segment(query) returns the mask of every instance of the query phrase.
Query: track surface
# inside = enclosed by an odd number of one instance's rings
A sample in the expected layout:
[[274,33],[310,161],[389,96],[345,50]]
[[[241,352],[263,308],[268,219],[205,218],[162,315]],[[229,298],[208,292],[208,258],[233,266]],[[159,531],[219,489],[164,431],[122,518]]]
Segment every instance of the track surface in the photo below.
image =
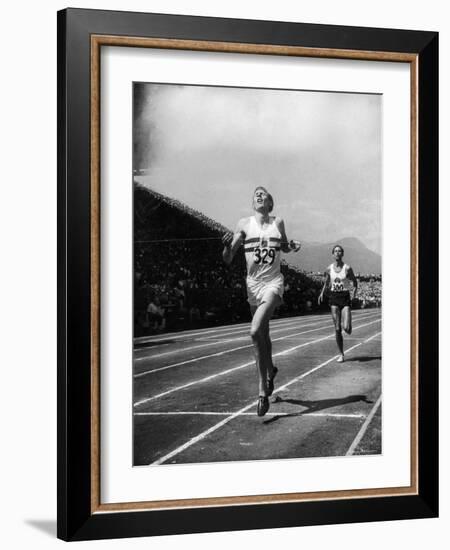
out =
[[344,335],[346,362],[339,364],[331,319],[329,315],[304,316],[270,321],[274,362],[279,368],[268,414],[261,418],[256,415],[257,377],[249,331],[249,324],[195,330],[138,339],[134,355],[134,465],[174,463],[188,463],[286,458],[323,457],[381,453],[381,309],[353,311],[353,332],[351,336]]

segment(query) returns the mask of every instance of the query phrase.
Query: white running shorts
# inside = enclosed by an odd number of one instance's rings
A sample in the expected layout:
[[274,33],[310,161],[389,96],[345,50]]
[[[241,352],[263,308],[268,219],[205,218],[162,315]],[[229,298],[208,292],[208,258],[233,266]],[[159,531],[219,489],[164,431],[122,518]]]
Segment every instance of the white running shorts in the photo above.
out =
[[264,300],[268,292],[271,292],[279,295],[281,299],[283,298],[284,288],[284,278],[280,273],[280,276],[269,281],[251,279],[247,277],[247,291],[248,301],[251,306],[259,306]]

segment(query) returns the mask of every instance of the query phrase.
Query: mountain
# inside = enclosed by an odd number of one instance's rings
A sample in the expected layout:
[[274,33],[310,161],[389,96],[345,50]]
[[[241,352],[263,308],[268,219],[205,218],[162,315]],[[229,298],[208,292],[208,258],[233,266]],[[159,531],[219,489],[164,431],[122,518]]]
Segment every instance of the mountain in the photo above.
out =
[[353,267],[354,273],[369,274],[381,274],[381,255],[367,248],[359,239],[352,237],[347,237],[331,243],[314,243],[302,242],[302,248],[298,254],[291,253],[284,257],[289,264],[296,266],[305,271],[318,271],[323,272],[326,266],[332,263],[333,259],[331,252],[334,245],[339,243],[344,249],[344,261]]

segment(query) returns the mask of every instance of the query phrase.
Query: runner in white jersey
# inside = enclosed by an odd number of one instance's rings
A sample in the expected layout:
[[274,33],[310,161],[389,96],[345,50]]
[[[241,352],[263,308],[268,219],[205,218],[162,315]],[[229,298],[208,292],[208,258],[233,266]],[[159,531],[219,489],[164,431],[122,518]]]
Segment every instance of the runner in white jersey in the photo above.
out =
[[[332,251],[335,261],[325,270],[325,281],[321,292],[318,299],[319,305],[323,300],[323,296],[326,289],[330,287],[330,294],[329,303],[335,327],[336,341],[340,354],[337,362],[344,362],[344,357],[342,327],[347,334],[351,334],[352,330],[351,313],[351,300],[355,297],[357,290],[357,280],[351,267],[343,262],[344,250],[341,245],[335,245]],[[351,299],[350,295],[350,290],[353,285],[353,295]]]
[[269,331],[269,321],[276,307],[281,304],[284,288],[283,276],[280,271],[281,252],[299,251],[301,244],[297,241],[287,241],[283,219],[275,216],[270,216],[274,203],[273,198],[264,187],[256,187],[253,197],[254,216],[240,219],[234,233],[227,233],[222,240],[224,245],[223,259],[229,265],[238,249],[243,243],[247,267],[247,294],[252,316],[252,321],[250,333],[253,343],[259,381],[259,396],[257,410],[258,416],[263,416],[269,409],[269,397],[272,393],[274,388],[274,380],[277,370],[272,361],[272,347]]

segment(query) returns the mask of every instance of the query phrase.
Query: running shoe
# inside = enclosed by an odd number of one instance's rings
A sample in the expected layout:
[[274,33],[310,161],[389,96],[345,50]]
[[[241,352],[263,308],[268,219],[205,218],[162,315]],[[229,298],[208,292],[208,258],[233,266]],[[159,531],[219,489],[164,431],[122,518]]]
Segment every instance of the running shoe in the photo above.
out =
[[257,415],[261,417],[265,415],[269,409],[269,401],[268,396],[259,396],[257,407]]

